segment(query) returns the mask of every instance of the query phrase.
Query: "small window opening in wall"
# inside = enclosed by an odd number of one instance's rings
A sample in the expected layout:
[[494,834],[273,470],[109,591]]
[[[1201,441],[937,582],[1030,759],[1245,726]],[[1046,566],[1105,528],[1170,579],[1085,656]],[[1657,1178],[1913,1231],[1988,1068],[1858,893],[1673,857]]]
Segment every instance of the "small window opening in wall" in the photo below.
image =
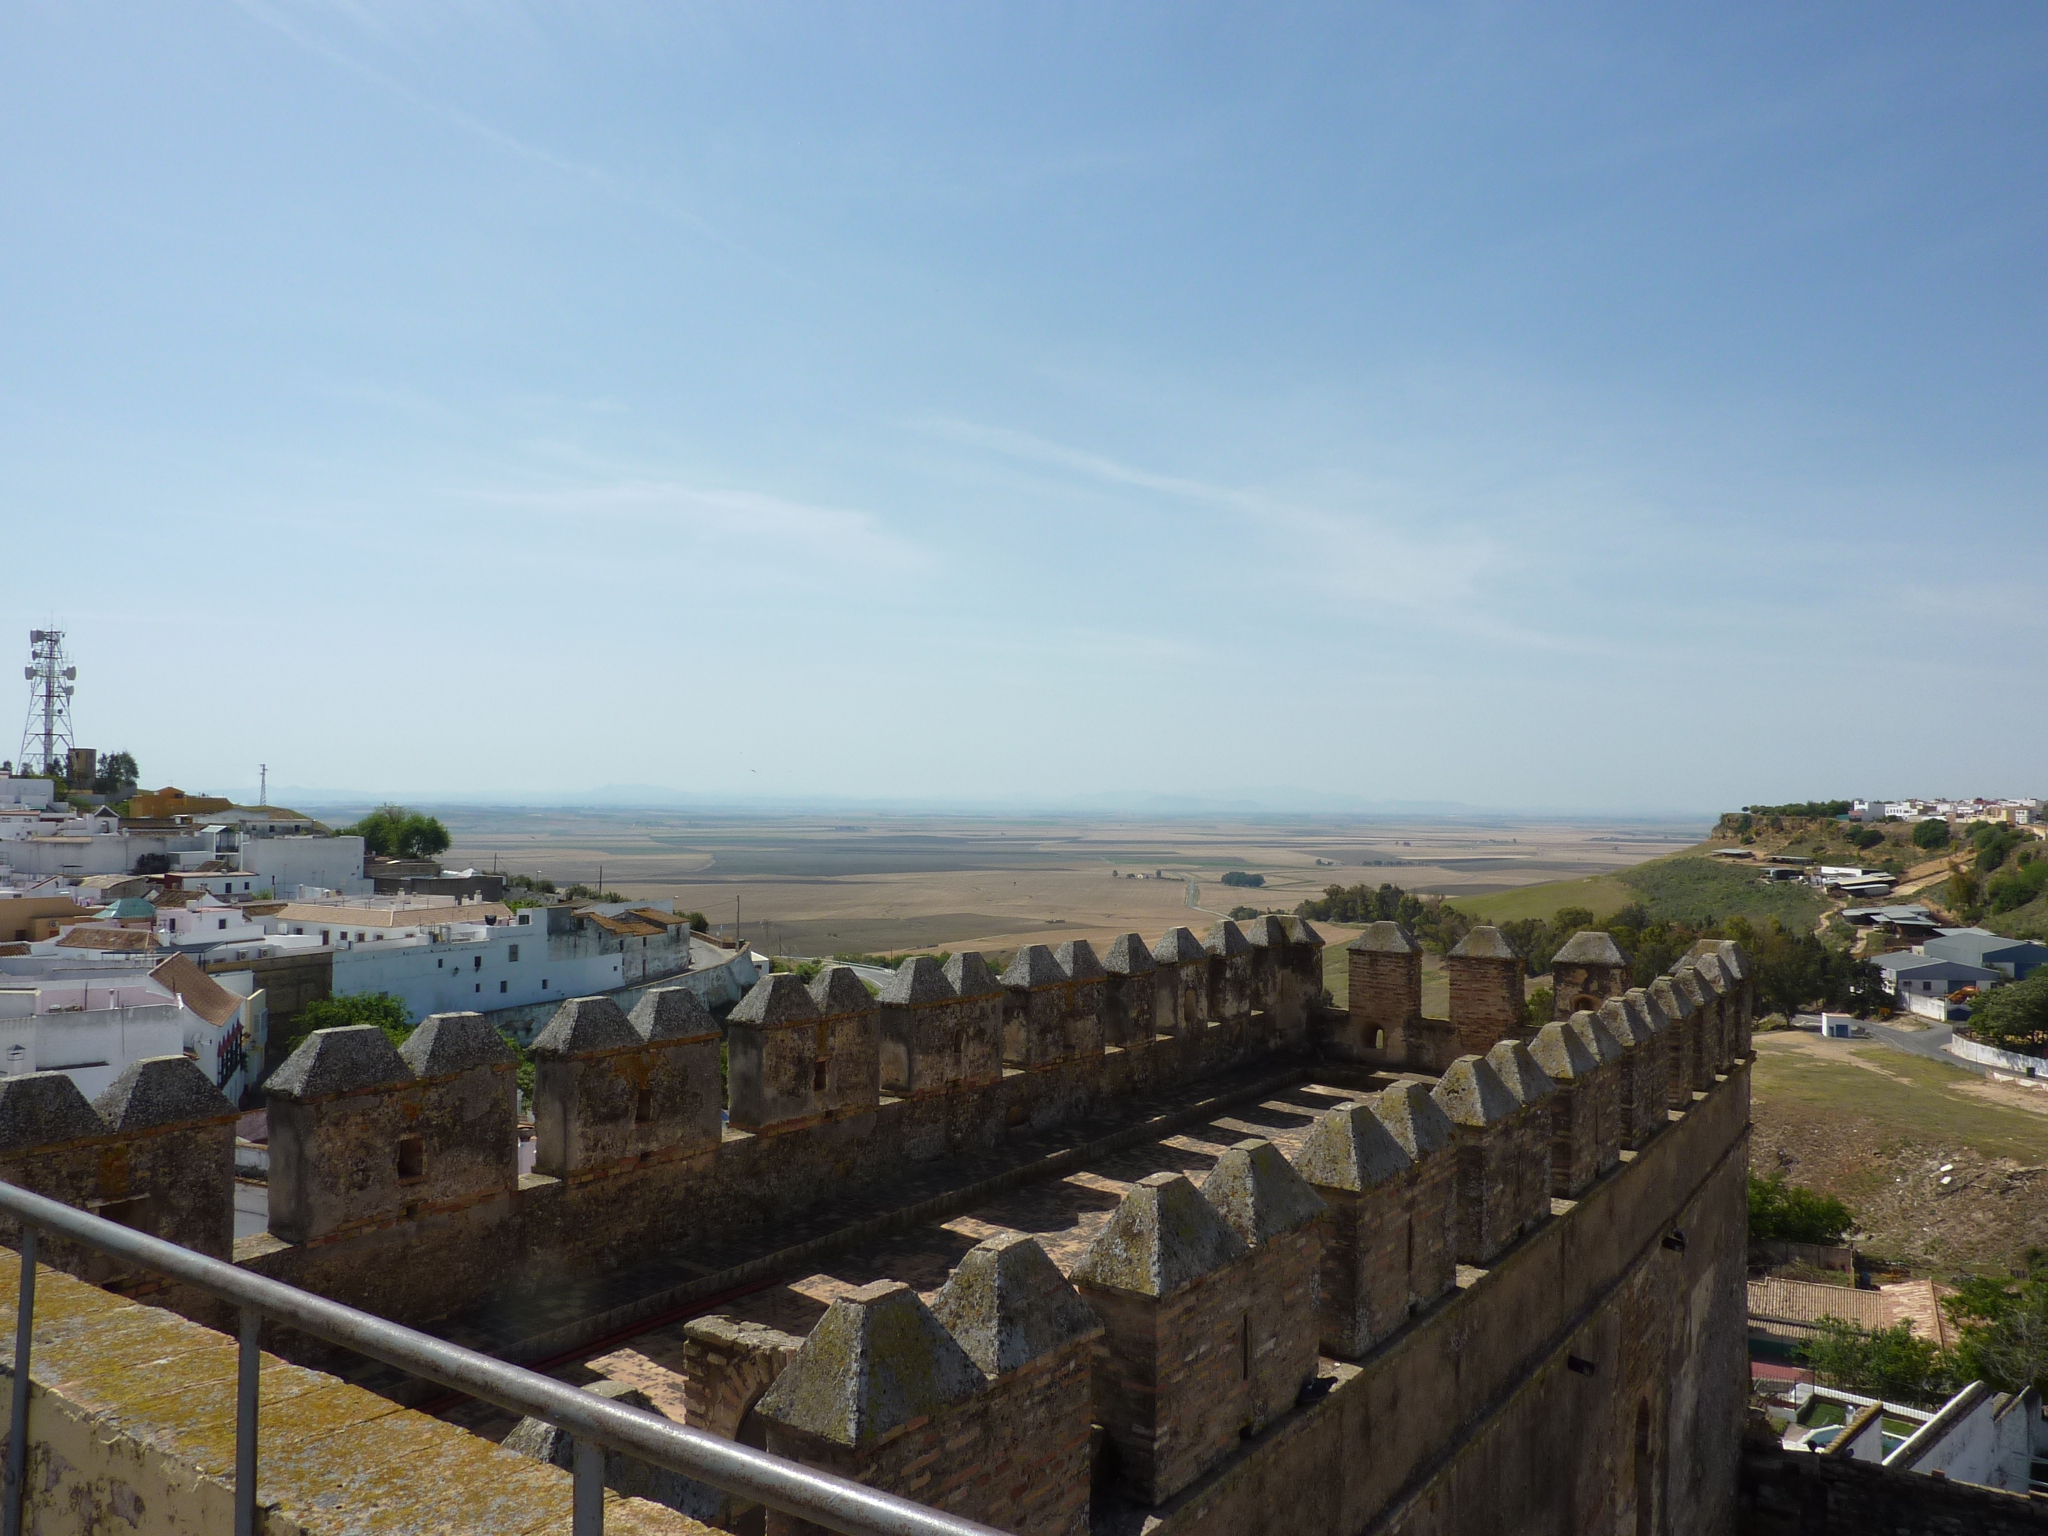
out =
[[1240,1338],[1241,1368],[1242,1379],[1249,1381],[1251,1374],[1252,1346],[1251,1341],[1251,1329],[1249,1313],[1244,1313],[1241,1318]]
[[119,1200],[108,1201],[94,1208],[92,1214],[134,1230],[147,1230],[146,1219],[149,1198],[146,1194]]
[[1375,1031],[1374,1049],[1383,1051],[1386,1047],[1386,1032],[1383,1028]]
[[516,943],[508,946],[508,962],[517,962],[519,959],[519,947]]
[[635,1101],[635,1123],[648,1123],[654,1118],[653,1105],[653,1097],[651,1089],[644,1088],[637,1091]]
[[228,923],[227,919],[223,918],[218,920],[218,929],[223,931],[228,927]]
[[540,984],[541,990],[547,990],[549,985],[548,979],[543,978]]
[[477,982],[474,986],[473,990],[477,993],[481,993],[481,983]]
[[500,990],[501,994],[508,992],[508,981],[501,978],[500,985]]
[[444,968],[444,957],[437,957],[437,968]]
[[814,1069],[812,1086],[814,1093],[826,1090],[829,1065],[829,1026],[821,1025],[816,1027],[814,1045]]
[[473,956],[473,970],[480,970],[481,966],[481,955]]
[[420,1179],[425,1176],[424,1139],[419,1136],[400,1137],[397,1144],[398,1177],[403,1181]]

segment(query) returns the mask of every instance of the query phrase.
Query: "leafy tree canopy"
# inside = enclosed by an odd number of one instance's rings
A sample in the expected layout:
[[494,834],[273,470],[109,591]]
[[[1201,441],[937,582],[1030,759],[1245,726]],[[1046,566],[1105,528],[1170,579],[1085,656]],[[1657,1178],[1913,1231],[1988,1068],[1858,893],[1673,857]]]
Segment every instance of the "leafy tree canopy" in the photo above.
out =
[[319,1029],[373,1025],[383,1030],[395,1045],[401,1043],[411,1034],[414,1025],[402,1001],[393,995],[378,993],[326,998],[307,1003],[298,1015],[298,1023],[308,1032]]
[[1837,1245],[1857,1225],[1854,1215],[1840,1200],[1785,1181],[1781,1173],[1769,1179],[1749,1178],[1749,1235],[1752,1240]]
[[1265,878],[1262,874],[1249,873],[1241,870],[1232,870],[1221,875],[1221,882],[1227,886],[1256,888],[1264,886]]
[[1939,818],[1929,818],[1916,824],[1912,834],[1912,842],[1918,847],[1925,850],[1935,850],[1947,846],[1952,838],[1946,821]]
[[1909,1323],[1868,1331],[1839,1318],[1823,1317],[1816,1323],[1817,1335],[1802,1346],[1802,1353],[1823,1384],[1907,1404],[1935,1405],[1953,1392],[1956,1365],[1933,1340],[1915,1334]]
[[1969,1021],[1970,1032],[1984,1042],[2005,1049],[2048,1055],[2048,968],[2038,969],[2023,982],[1995,987],[1979,995]]
[[397,805],[387,804],[378,808],[343,832],[364,837],[366,853],[400,859],[422,859],[434,857],[447,849],[453,839],[439,819]]
[[97,771],[91,787],[96,793],[114,795],[133,789],[139,782],[139,770],[134,756],[124,750],[105,755],[98,760]]

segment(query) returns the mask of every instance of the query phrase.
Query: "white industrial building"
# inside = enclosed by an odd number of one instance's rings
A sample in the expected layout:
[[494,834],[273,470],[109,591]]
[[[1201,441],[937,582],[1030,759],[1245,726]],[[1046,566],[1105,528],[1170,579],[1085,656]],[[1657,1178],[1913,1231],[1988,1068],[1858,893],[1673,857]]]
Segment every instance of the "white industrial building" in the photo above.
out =
[[88,1098],[99,1095],[133,1060],[185,1053],[234,1101],[260,1075],[267,1018],[265,995],[246,973],[209,976],[183,956],[118,957],[47,954],[0,957],[0,1069],[7,1077],[52,1070],[66,1072]]

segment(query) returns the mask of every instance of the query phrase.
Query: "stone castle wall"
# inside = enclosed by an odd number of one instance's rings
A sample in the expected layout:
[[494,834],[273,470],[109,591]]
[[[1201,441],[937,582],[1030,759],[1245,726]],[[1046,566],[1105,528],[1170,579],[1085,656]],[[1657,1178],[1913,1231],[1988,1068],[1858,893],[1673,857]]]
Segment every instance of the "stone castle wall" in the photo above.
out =
[[[1085,1528],[1092,1484],[1097,1525],[1131,1511],[1187,1532],[1635,1530],[1719,1532],[1732,1517],[1744,1378],[1743,1286],[1749,989],[1739,949],[1697,950],[1664,978],[1534,1034],[1504,1011],[1521,978],[1481,941],[1471,959],[1480,1002],[1447,1025],[1466,1051],[1433,1083],[1379,1077],[1372,1095],[1324,1114],[1294,1163],[1257,1137],[1227,1152],[1200,1189],[1173,1173],[1141,1181],[1069,1280],[1028,1237],[994,1238],[972,1252],[931,1307],[888,1282],[840,1300],[804,1341],[698,1326],[687,1354],[692,1421],[1012,1529],[1068,1535]],[[995,1146],[1016,1125],[1059,1126],[1130,1097],[1359,1034],[1357,1015],[1325,1015],[1309,998],[1322,967],[1312,929],[1295,923],[1164,939],[1143,964],[1121,940],[1104,967],[1084,943],[1021,956],[990,992],[973,965],[920,969],[880,999],[848,989],[849,972],[763,979],[726,1036],[754,1130],[717,1129],[705,1112],[718,1037],[695,1004],[652,992],[629,1018],[603,998],[568,1003],[536,1044],[549,1174],[511,1172],[510,1055],[475,1015],[437,1015],[396,1051],[374,1030],[317,1031],[273,1078],[273,1116],[293,1145],[273,1166],[274,1236],[238,1244],[238,1263],[403,1321],[426,1321],[523,1279],[726,1238],[952,1153]],[[88,1206],[109,1197],[97,1169],[139,1166],[129,1147],[185,1148],[152,1176],[190,1186],[173,1239],[217,1248],[233,1186],[220,1106],[187,1100],[170,1061],[140,1065],[161,1079],[96,1107],[66,1102],[45,1073],[0,1084],[0,1152],[19,1181]],[[990,1078],[955,1036],[999,1021],[1009,1065]],[[883,1095],[891,1008],[902,1027],[911,1096]],[[1366,1004],[1414,1025],[1407,967],[1389,966],[1401,996]],[[1140,993],[1152,1002],[1153,1037],[1131,1036]]]

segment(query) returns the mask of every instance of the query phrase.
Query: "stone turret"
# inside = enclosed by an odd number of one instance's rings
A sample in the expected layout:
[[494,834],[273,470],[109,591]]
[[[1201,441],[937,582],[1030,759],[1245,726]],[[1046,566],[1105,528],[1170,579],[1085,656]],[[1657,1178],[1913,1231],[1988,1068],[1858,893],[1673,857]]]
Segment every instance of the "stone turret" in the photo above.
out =
[[1041,1536],[1084,1536],[1088,1528],[1093,1413],[1092,1362],[1104,1328],[1033,1237],[1002,1232],[970,1249],[931,1305],[935,1316],[989,1381],[980,1403],[986,1430],[976,1482],[985,1494],[973,1517],[998,1529]]
[[1522,1230],[1526,1233],[1549,1218],[1552,1118],[1556,1102],[1556,1085],[1542,1070],[1527,1045],[1518,1039],[1500,1041],[1487,1053],[1487,1060],[1522,1108],[1515,1129],[1520,1152],[1517,1161],[1517,1207]]
[[1406,1321],[1410,1310],[1408,1252],[1412,1239],[1408,1195],[1416,1164],[1369,1105],[1353,1101],[1329,1110],[1315,1120],[1295,1161],[1295,1169],[1327,1205],[1320,1277],[1319,1342],[1324,1353],[1355,1360]]
[[[975,1401],[986,1385],[983,1374],[909,1286],[884,1279],[837,1298],[755,1409],[767,1425],[767,1451],[970,1519],[984,1497],[974,1482],[983,1430]],[[771,1508],[765,1525],[770,1536],[808,1536],[822,1529]]]
[[[232,1174],[235,1108],[195,1062],[181,1055],[132,1061],[91,1104],[65,1072],[47,1071],[0,1078],[0,1180],[222,1260],[231,1257],[234,1219]],[[44,1233],[39,1244],[40,1261],[99,1284],[121,1288],[148,1275],[126,1270],[118,1261]],[[0,1217],[0,1242],[19,1247],[18,1225]]]
[[1177,1493],[1234,1450],[1250,1417],[1247,1390],[1252,1322],[1241,1272],[1247,1246],[1184,1175],[1156,1172],[1129,1191],[1070,1277],[1106,1329],[1094,1374],[1097,1420],[1115,1451],[1115,1478],[1124,1493],[1143,1504],[1157,1504]]
[[518,1115],[517,1058],[498,1031],[478,1012],[429,1015],[401,1044],[397,1053],[411,1069],[418,1086],[419,1111],[410,1128],[423,1142],[422,1152],[432,1185],[444,1199],[457,1192],[472,1197],[509,1193],[518,1183]]
[[1240,1142],[1224,1153],[1201,1186],[1202,1195],[1251,1251],[1243,1274],[1250,1297],[1249,1399],[1251,1428],[1259,1429],[1294,1405],[1302,1389],[1315,1380],[1320,1324],[1317,1295],[1327,1205],[1269,1140],[1254,1138]]
[[1621,995],[1629,987],[1629,963],[1609,933],[1583,930],[1572,937],[1554,956],[1551,966],[1556,1018],[1563,1021],[1576,1012],[1597,1010],[1606,999]]
[[1099,1012],[1088,1011],[1088,1000],[1079,995],[1083,987],[1099,1000],[1102,973],[1090,950],[1086,955],[1086,967],[1094,971],[1079,984],[1050,948],[1043,944],[1025,945],[999,979],[1006,992],[1003,1058],[1005,1065],[1038,1071],[1101,1050]]
[[[1566,1025],[1578,1038],[1596,1063],[1590,1078],[1578,1091],[1591,1096],[1599,1149],[1598,1173],[1604,1173],[1618,1164],[1620,1151],[1628,1144],[1629,1128],[1624,1102],[1625,1050],[1600,1012],[1580,1011]],[[1543,1063],[1542,1053],[1538,1053],[1539,1064]]]
[[728,1121],[733,1128],[755,1132],[770,1132],[802,1125],[817,1117],[816,1088],[822,1064],[829,1064],[829,1038],[815,1000],[806,984],[793,973],[763,975],[727,1018]]
[[1212,1025],[1242,1028],[1249,1022],[1253,1007],[1252,948],[1236,922],[1226,919],[1212,926],[1204,941],[1208,960],[1204,1010]]
[[719,1061],[721,1033],[718,1023],[696,994],[685,987],[657,987],[642,995],[627,1020],[645,1047],[639,1058],[645,1069],[622,1056],[619,1067],[633,1074],[635,1090],[634,1152],[642,1155],[662,1148],[685,1152],[717,1147],[722,1135],[723,1088]]
[[1268,1014],[1268,1036],[1272,1043],[1295,1045],[1305,1040],[1310,1012],[1320,1006],[1323,989],[1321,958],[1323,939],[1303,918],[1268,915],[1251,920],[1244,932],[1252,951],[1252,984],[1255,1006]]
[[268,1223],[270,1234],[288,1242],[305,1242],[350,1228],[391,1220],[425,1199],[432,1170],[426,1166],[424,1141],[414,1131],[405,1092],[415,1084],[412,1071],[380,1027],[367,1025],[312,1031],[267,1081],[269,1142]]
[[879,1005],[850,966],[828,965],[821,970],[808,989],[818,1012],[818,1053],[813,1062],[812,1114],[830,1116],[865,1113],[875,1110],[879,1101]]
[[1156,1021],[1162,1034],[1184,1035],[1201,1033],[1207,1026],[1207,952],[1188,928],[1176,927],[1163,936],[1152,952],[1156,966]]
[[1137,1050],[1150,1046],[1154,1038],[1156,1010],[1160,992],[1159,969],[1141,935],[1130,932],[1113,939],[1103,957],[1105,976],[1103,1019],[1105,1045]]
[[1353,1059],[1382,1063],[1406,1062],[1410,1030],[1421,1023],[1422,948],[1398,922],[1374,922],[1347,945],[1348,969],[1347,1028],[1340,1042],[1340,1053]]
[[1525,1005],[1522,960],[1496,927],[1476,927],[1452,949],[1444,962],[1450,985],[1449,1001],[1450,1019],[1459,1052],[1482,1055],[1501,1039],[1520,1038],[1525,1032]]
[[[1576,1199],[1594,1182],[1601,1170],[1603,1124],[1601,1115],[1599,1061],[1583,1037],[1568,1023],[1554,1021],[1541,1027],[1527,1049],[1552,1085],[1549,1193],[1559,1198]],[[1594,1018],[1589,1011],[1574,1017]]]
[[1522,1105],[1484,1056],[1470,1055],[1458,1058],[1443,1075],[1432,1095],[1452,1126],[1456,1154],[1455,1251],[1458,1262],[1485,1268],[1521,1236],[1524,1218],[1525,1166],[1530,1158]]
[[1702,1059],[1700,1003],[1693,989],[1682,984],[1677,978],[1668,975],[1656,978],[1644,992],[1668,1021],[1668,1027],[1660,1032],[1667,1051],[1667,1090],[1671,1107],[1683,1111],[1691,1107],[1691,1096],[1703,1077],[1711,1083]]
[[1454,1288],[1456,1271],[1456,1149],[1453,1126],[1428,1088],[1415,1081],[1399,1081],[1385,1088],[1370,1105],[1413,1164],[1406,1203],[1409,1220],[1406,1240],[1409,1305],[1411,1312],[1427,1307]]

